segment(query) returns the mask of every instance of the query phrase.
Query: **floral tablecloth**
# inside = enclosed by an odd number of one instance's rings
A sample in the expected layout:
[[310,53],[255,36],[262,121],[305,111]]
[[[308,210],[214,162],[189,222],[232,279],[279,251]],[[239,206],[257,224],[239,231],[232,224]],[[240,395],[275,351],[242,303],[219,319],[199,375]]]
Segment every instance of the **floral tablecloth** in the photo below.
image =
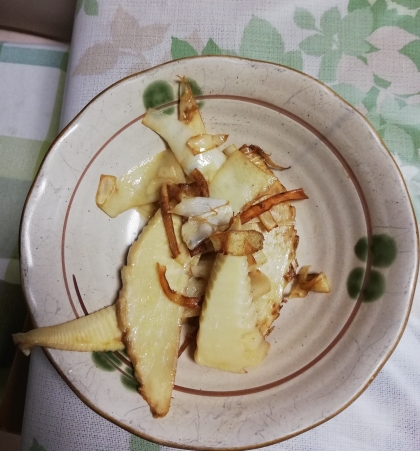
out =
[[[310,74],[328,85],[362,112],[380,133],[396,160],[407,183],[416,213],[420,212],[420,0],[366,0],[278,1],[232,0],[168,2],[163,0],[122,1],[79,0],[77,9],[60,126],[65,125],[99,92],[120,78],[169,60],[188,56],[214,54],[236,55],[283,64]],[[420,298],[417,290],[411,317],[399,346],[371,386],[345,411],[323,425],[285,442],[266,448],[272,450],[354,450],[403,451],[420,449],[420,362],[418,355],[420,340]],[[41,351],[37,350],[32,354],[22,440],[22,450],[146,450],[169,449],[137,438],[96,415],[75,396],[51,366]]]

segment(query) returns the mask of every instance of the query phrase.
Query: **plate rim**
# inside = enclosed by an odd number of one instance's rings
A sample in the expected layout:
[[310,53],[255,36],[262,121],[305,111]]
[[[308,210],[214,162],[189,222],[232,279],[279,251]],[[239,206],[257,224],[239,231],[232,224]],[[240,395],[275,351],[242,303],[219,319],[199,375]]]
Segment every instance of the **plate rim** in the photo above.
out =
[[[22,211],[19,228],[19,258],[21,263],[24,254],[22,250],[23,244],[23,229],[27,221],[26,213],[31,201],[33,191],[39,179],[46,160],[60,140],[94,102],[105,93],[130,80],[167,66],[183,61],[216,59],[221,60],[229,60],[246,61],[271,66],[299,74],[325,89],[359,116],[361,120],[365,123],[386,152],[398,174],[407,198],[413,220],[416,239],[415,244],[416,265],[414,270],[413,287],[404,319],[399,328],[398,333],[388,351],[381,359],[379,364],[370,377],[348,401],[329,415],[321,419],[309,426],[276,439],[248,446],[215,448],[211,446],[193,446],[155,438],[119,421],[87,399],[66,376],[53,358],[50,349],[42,347],[43,352],[60,376],[81,401],[99,415],[130,433],[144,439],[160,445],[195,451],[212,450],[241,451],[266,447],[292,438],[310,430],[330,420],[350,406],[370,385],[382,369],[397,347],[406,328],[411,311],[419,273],[419,226],[405,179],[398,164],[381,137],[371,123],[364,115],[327,85],[309,74],[281,64],[259,60],[228,55],[199,55],[168,61],[124,77],[111,84],[94,96],[60,132],[49,147],[40,164],[26,197]],[[29,315],[33,324],[37,326],[31,307],[25,275],[21,265],[20,271],[22,288]]]

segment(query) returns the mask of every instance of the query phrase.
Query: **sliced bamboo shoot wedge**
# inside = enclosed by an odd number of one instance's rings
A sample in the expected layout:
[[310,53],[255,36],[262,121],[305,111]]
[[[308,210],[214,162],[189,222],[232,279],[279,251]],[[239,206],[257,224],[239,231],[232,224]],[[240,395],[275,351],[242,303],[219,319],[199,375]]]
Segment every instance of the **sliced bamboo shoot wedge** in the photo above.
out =
[[142,123],[160,135],[168,144],[181,166],[188,175],[196,168],[205,176],[207,180],[211,179],[218,169],[222,166],[227,157],[217,147],[206,152],[195,155],[187,144],[190,138],[197,134],[189,125],[179,121],[175,116],[166,114],[160,111],[153,109],[149,109],[143,119]]
[[281,228],[277,227],[269,232],[264,234],[264,244],[263,251],[267,259],[265,263],[258,268],[270,279],[271,287],[270,291],[254,301],[256,308],[258,319],[257,323],[262,334],[267,334],[273,322],[279,315],[280,304],[282,303],[284,289],[289,282],[286,277],[295,260],[295,253],[298,243],[298,239],[294,227]]
[[28,356],[33,347],[40,346],[57,349],[75,351],[112,351],[123,350],[124,346],[122,342],[122,334],[117,324],[116,311],[115,305],[113,305],[86,316],[59,325],[44,327],[32,330],[26,333],[13,334],[14,341],[24,353]]
[[164,181],[170,180],[176,183],[181,183],[185,182],[185,176],[178,162],[170,150],[166,150],[159,153],[153,157],[132,168],[125,174],[118,178],[111,175],[102,175],[97,189],[96,200],[97,205],[110,217],[114,218],[124,211],[134,207],[137,207],[157,201],[159,198],[159,190]]
[[[131,247],[128,255],[127,264],[122,270],[122,279],[123,285],[117,305],[119,325],[123,333],[123,341],[126,346],[126,351],[133,364],[136,378],[140,384],[140,393],[148,403],[154,416],[159,417],[165,416],[169,409],[176,370],[180,331],[182,321],[187,309],[170,301],[166,296],[160,284],[157,267],[157,263],[166,267],[166,275],[171,288],[178,292],[182,292],[188,284],[189,277],[186,270],[183,276],[181,265],[171,258],[160,209],[146,226]],[[188,252],[180,239],[181,219],[174,215],[173,220],[174,228],[181,252]]]
[[[210,197],[225,199],[229,201],[235,213],[238,213],[247,204],[255,200],[263,194],[276,182],[277,178],[271,173],[267,173],[259,168],[244,155],[239,151],[234,151],[229,157],[224,165],[216,173],[210,183],[209,189],[210,191]],[[202,155],[206,155],[207,152]]]
[[250,279],[248,275],[248,264],[246,256],[235,256],[218,254],[211,273],[200,318],[200,325],[197,337],[197,347],[194,358],[198,364],[236,373],[245,373],[247,368],[259,365],[267,355],[269,346],[256,325],[256,317],[252,302]]
[[[257,322],[259,329],[264,336],[268,334],[274,320],[278,317],[285,287],[293,279],[296,266],[296,251],[299,239],[294,227],[295,219],[295,207],[287,201],[272,206],[268,211],[278,226],[268,232],[262,224],[247,222],[248,226],[264,233],[264,241],[263,252],[267,260],[258,267],[271,281],[271,290],[254,301],[257,314]],[[244,146],[241,150],[245,157],[265,173],[273,175],[273,173],[262,156],[257,152],[244,152]],[[264,198],[277,195],[286,192],[286,189],[276,177],[275,183],[264,194]],[[251,205],[247,205],[248,214],[251,210]]]

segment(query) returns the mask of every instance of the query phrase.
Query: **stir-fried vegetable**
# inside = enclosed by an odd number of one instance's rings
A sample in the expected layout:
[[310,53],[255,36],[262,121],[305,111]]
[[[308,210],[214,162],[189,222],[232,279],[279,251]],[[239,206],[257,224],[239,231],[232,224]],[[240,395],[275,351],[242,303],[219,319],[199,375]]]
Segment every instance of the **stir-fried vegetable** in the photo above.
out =
[[185,176],[181,167],[171,151],[166,150],[138,165],[131,169],[124,175],[118,178],[112,175],[102,175],[98,187],[96,197],[96,202],[99,207],[112,218],[117,216],[124,211],[134,207],[139,207],[159,200],[159,192],[163,183],[169,180],[175,183],[180,183],[185,182]]
[[58,325],[39,328],[30,331],[26,333],[18,333],[13,336],[15,342],[24,353],[28,355],[34,346],[42,346],[50,348],[75,351],[113,351],[125,349],[122,340],[122,334],[117,324],[116,307],[114,305],[81,318]]
[[290,294],[289,293],[289,298],[303,298],[307,296],[310,291],[322,293],[330,293],[330,287],[326,276],[323,272],[317,273],[309,274],[309,270],[310,266],[303,266],[300,270],[296,278]]
[[[226,142],[228,134],[207,134],[197,103],[185,78],[180,78],[181,93],[178,118],[150,108],[143,118],[143,124],[158,133],[171,147],[118,178],[112,175],[101,175],[96,197],[96,204],[112,218],[129,208],[136,208],[144,216],[152,218],[129,250],[126,266],[120,271],[123,285],[116,305],[67,323],[33,330],[25,334],[17,334],[13,337],[26,354],[36,345],[71,350],[125,350],[133,364],[135,377],[140,383],[140,393],[148,403],[154,416],[159,417],[166,415],[169,409],[178,358],[184,348],[179,349],[180,326],[188,318],[200,316],[195,359],[199,364],[231,372],[246,373],[248,368],[259,365],[268,354],[269,344],[265,339],[279,313],[285,286],[296,279],[289,297],[305,297],[309,291],[329,292],[329,285],[325,274],[308,274],[309,267],[303,267],[297,276],[296,248],[299,240],[294,226],[295,209],[289,202],[308,198],[302,189],[287,191],[270,168],[280,170],[287,169],[277,164],[257,145],[244,145],[239,149],[233,143],[222,151],[219,147]],[[189,335],[188,343],[195,340],[195,333]]]

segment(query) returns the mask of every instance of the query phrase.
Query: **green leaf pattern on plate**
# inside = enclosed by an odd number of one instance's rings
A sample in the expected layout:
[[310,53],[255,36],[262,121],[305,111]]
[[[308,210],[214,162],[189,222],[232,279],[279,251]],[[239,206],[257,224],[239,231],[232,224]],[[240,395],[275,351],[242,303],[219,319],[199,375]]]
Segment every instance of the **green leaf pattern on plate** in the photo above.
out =
[[[370,249],[372,257],[372,267],[381,268],[381,269],[388,268],[392,265],[396,258],[398,253],[396,242],[389,234],[373,234]],[[362,301],[369,302],[380,299],[384,294],[386,287],[386,280],[384,274],[380,271],[376,269],[371,269],[369,275],[369,279],[363,292]],[[357,299],[361,291],[366,269],[362,267],[355,267],[350,273],[347,279],[347,290],[350,298]],[[367,261],[369,250],[368,241],[367,237],[361,237],[354,246],[354,252],[358,259],[363,262]]]
[[135,378],[132,366],[127,365],[128,358],[124,352],[112,353],[114,352],[92,352],[91,355],[94,365],[100,370],[108,372],[117,372],[121,384],[127,389],[136,393],[139,385]]

